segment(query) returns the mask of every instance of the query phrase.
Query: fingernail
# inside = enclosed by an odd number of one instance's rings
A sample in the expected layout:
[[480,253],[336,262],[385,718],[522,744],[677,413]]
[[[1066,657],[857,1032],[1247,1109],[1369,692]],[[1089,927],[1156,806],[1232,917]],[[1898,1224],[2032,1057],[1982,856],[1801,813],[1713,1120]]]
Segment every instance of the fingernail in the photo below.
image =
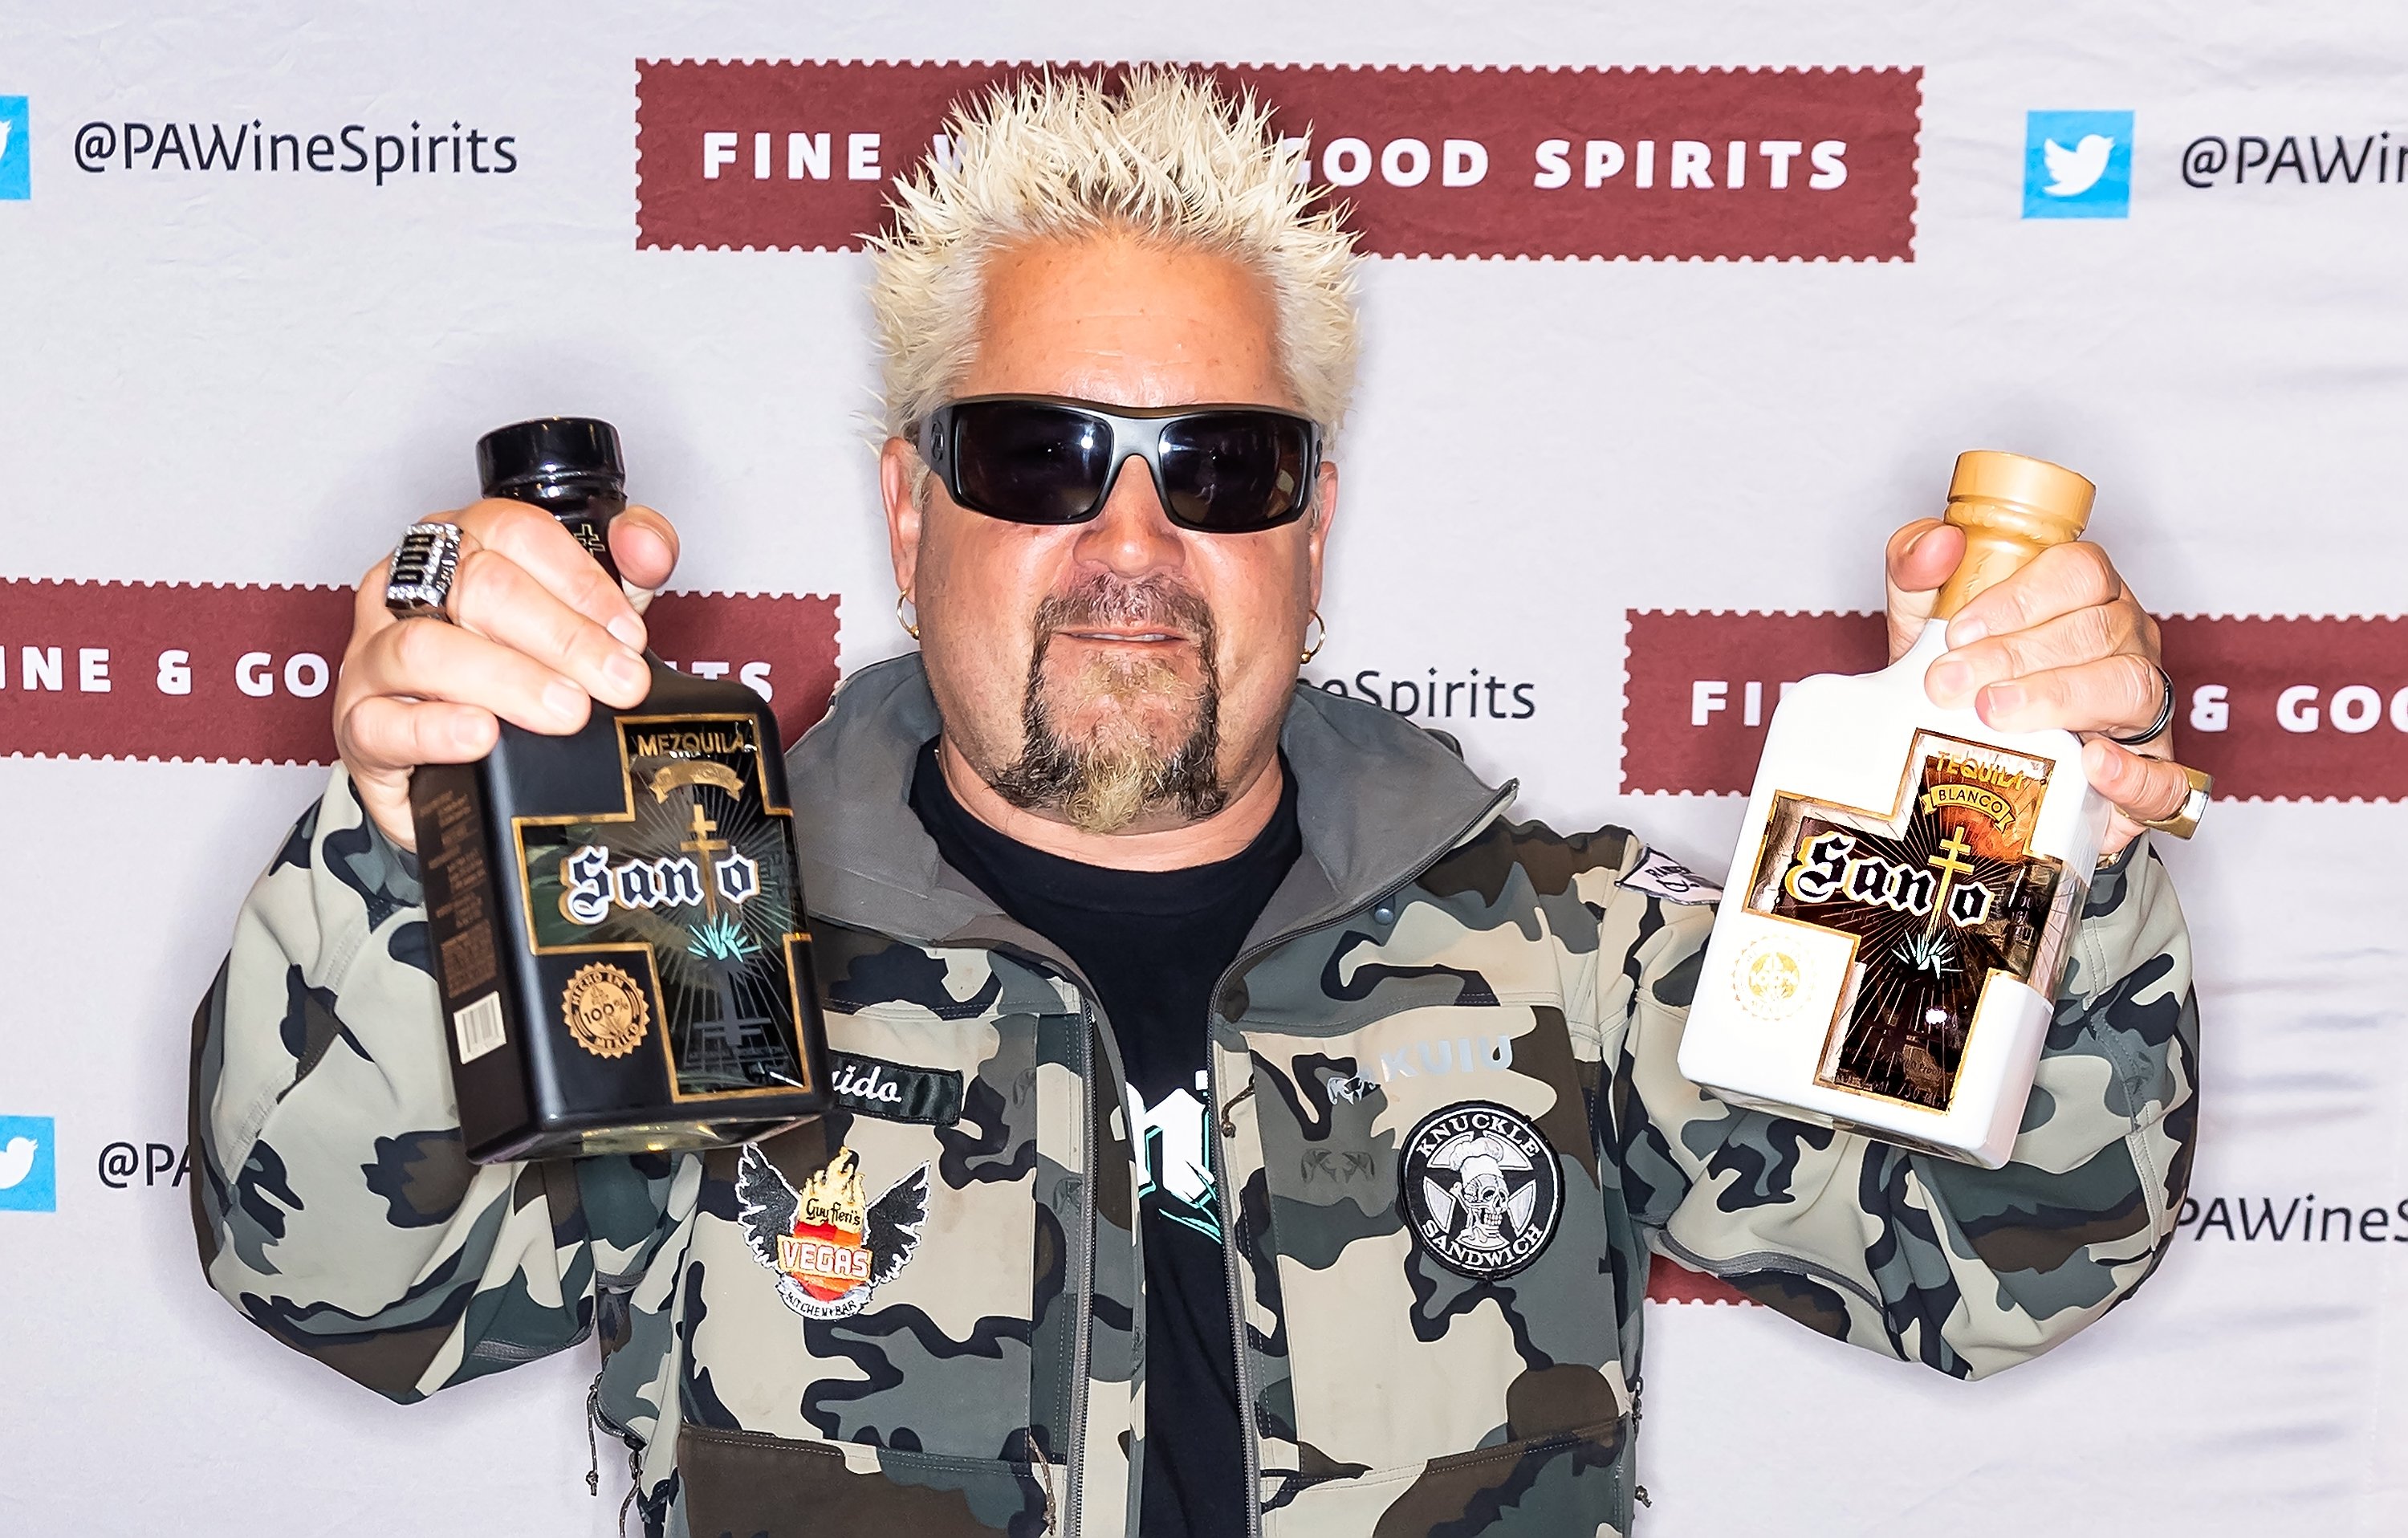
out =
[[631,615],[622,615],[613,619],[607,627],[610,634],[633,651],[641,651],[647,638],[641,622]]
[[565,681],[555,681],[545,687],[542,696],[542,702],[549,712],[562,719],[573,718],[582,708],[586,696],[574,684]]
[[648,670],[639,657],[632,651],[612,654],[605,662],[604,670],[609,682],[621,688],[631,689],[639,687],[646,680]]
[[1933,665],[1928,676],[1928,690],[1937,699],[1954,698],[1963,694],[1971,684],[1971,668],[1969,663],[1942,659]]
[[1946,637],[1949,645],[1954,648],[1969,645],[1985,638],[1989,632],[1988,626],[1979,618],[1960,616],[1950,623]]
[[1986,713],[1993,716],[2020,710],[2027,701],[2027,692],[2022,685],[2013,683],[2002,683],[1991,685],[1985,692],[1984,702],[1988,708]]

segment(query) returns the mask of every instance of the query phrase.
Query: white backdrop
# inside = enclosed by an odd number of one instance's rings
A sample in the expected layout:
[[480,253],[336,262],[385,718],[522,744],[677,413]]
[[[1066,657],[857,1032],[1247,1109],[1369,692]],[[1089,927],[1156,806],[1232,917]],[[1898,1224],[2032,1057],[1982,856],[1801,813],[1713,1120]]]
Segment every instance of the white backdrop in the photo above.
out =
[[[1880,540],[1898,521],[1933,511],[1956,450],[2008,447],[2069,463],[2102,487],[2093,530],[2159,613],[2396,615],[2408,582],[2399,463],[2408,390],[2407,185],[2185,184],[2183,148],[2200,136],[2408,135],[2408,14],[2378,7],[1729,5],[1717,7],[1222,3],[1151,13],[1102,3],[843,7],[423,4],[376,11],[187,1],[182,7],[0,3],[0,96],[29,104],[0,160],[31,152],[30,196],[0,200],[0,577],[253,583],[348,583],[413,515],[465,497],[475,435],[525,414],[593,412],[623,427],[636,491],[681,520],[690,553],[679,586],[838,595],[847,670],[899,649],[861,415],[872,378],[857,253],[638,250],[633,125],[638,59],[1111,59],[1470,65],[1903,65],[1924,70],[1914,259],[1881,264],[1375,259],[1363,275],[1369,338],[1317,677],[1498,674],[1532,683],[1527,719],[1453,722],[1477,767],[1523,779],[1521,812],[1570,827],[1622,821],[1710,870],[1726,859],[1737,798],[1622,794],[1625,611],[1866,608],[1877,601]],[[2386,801],[2220,801],[2196,846],[2169,849],[2197,940],[2205,1054],[2197,1220],[2138,1300],[2048,1359],[1976,1387],[1849,1352],[1752,1306],[1651,1304],[1642,1466],[1649,1533],[2391,1533],[2408,1526],[2408,1162],[2398,807]],[[584,1492],[583,1350],[399,1409],[277,1347],[205,1289],[176,1172],[114,1170],[110,1144],[181,1149],[187,1027],[248,883],[324,771],[294,766],[0,756],[0,1116],[52,1119],[56,1212],[0,1209],[0,1533],[608,1532],[622,1486],[606,1451],[603,1501]],[[210,176],[76,165],[79,123],[257,119],[278,131],[454,121],[516,141],[507,177]],[[2026,112],[2067,108],[2136,114],[2128,220],[2022,219]],[[2238,1237],[2212,1202],[2388,1209],[2392,1235]],[[22,691],[17,619],[0,594],[0,690]],[[2390,642],[2373,684],[2408,683]]]

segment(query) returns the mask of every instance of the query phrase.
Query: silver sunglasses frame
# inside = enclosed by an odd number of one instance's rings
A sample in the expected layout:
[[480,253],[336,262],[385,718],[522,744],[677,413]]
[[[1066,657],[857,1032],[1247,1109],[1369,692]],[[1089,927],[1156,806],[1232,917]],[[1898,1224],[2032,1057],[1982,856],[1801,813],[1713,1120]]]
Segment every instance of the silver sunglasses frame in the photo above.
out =
[[[1202,403],[1154,408],[1114,406],[1074,397],[1035,394],[990,394],[951,400],[910,425],[908,436],[956,503],[986,516],[1034,526],[1067,526],[1094,520],[1108,502],[1124,467],[1131,457],[1144,460],[1165,514],[1177,525],[1205,533],[1258,533],[1294,522],[1310,510],[1321,460],[1321,424],[1301,413],[1256,403]],[[1110,467],[1095,500],[1082,513],[1068,519],[1031,519],[979,504],[964,496],[957,472],[955,414],[963,408],[989,404],[1025,404],[1048,406],[1107,424],[1111,434]],[[1175,424],[1198,417],[1231,413],[1275,416],[1299,424],[1305,433],[1305,461],[1298,490],[1290,506],[1274,518],[1239,529],[1190,523],[1177,515],[1163,479],[1161,457],[1164,435]]]

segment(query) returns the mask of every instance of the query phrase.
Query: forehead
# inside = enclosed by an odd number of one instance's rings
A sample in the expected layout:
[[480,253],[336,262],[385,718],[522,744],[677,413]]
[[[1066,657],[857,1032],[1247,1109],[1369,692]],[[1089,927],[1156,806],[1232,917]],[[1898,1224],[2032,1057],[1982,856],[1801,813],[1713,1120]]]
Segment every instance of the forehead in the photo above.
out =
[[1024,393],[1063,395],[1129,406],[1178,405],[1200,401],[1241,401],[1295,406],[1279,360],[1276,309],[1268,284],[1254,269],[1229,256],[1113,233],[1071,240],[1035,240],[999,252],[987,265],[978,344],[961,394]]

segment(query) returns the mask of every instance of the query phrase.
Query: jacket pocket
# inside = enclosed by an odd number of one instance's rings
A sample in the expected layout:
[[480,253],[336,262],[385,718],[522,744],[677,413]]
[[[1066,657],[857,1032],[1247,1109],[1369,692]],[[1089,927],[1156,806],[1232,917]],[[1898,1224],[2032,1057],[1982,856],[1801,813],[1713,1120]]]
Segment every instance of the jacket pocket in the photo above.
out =
[[914,1538],[991,1538],[994,1534],[1034,1535],[1048,1531],[1053,1515],[1046,1487],[1028,1465],[1012,1461],[939,1457],[862,1445],[796,1442],[762,1434],[688,1426],[678,1433],[678,1459],[688,1529],[694,1538],[828,1538],[832,1534],[905,1535]]
[[1584,1077],[1560,1010],[1502,1005],[1482,1010],[1414,1010],[1334,1039],[1248,1037],[1247,1096],[1230,1119],[1235,1159],[1258,1158],[1241,1188],[1251,1306],[1267,1469],[1315,1473],[1433,1466],[1495,1444],[1519,1445],[1609,1423],[1626,1410],[1612,1246]]
[[[1001,1033],[988,1022],[929,1025],[915,1051],[873,1039],[867,1054],[921,1073],[961,1071],[971,1085],[956,1125],[939,1126],[837,1109],[759,1144],[710,1153],[678,1280],[674,1330],[681,1420],[716,1430],[762,1433],[794,1442],[909,1447],[925,1455],[979,1459],[1010,1454],[1030,1423],[1039,1278],[1058,1275],[1061,1247],[1043,1228],[1035,1196],[1035,1108],[985,1092],[992,1082],[1016,1083],[1016,1060],[1033,1052],[1034,1028]],[[862,1044],[855,1015],[830,1044],[851,1052]],[[1050,1375],[1037,1400],[1041,1406],[1062,1397]]]
[[1265,1538],[1417,1538],[1432,1532],[1469,1531],[1542,1535],[1626,1532],[1629,1515],[1624,1467],[1628,1422],[1617,1418],[1573,1430],[1386,1470],[1290,1479],[1265,1513]]

